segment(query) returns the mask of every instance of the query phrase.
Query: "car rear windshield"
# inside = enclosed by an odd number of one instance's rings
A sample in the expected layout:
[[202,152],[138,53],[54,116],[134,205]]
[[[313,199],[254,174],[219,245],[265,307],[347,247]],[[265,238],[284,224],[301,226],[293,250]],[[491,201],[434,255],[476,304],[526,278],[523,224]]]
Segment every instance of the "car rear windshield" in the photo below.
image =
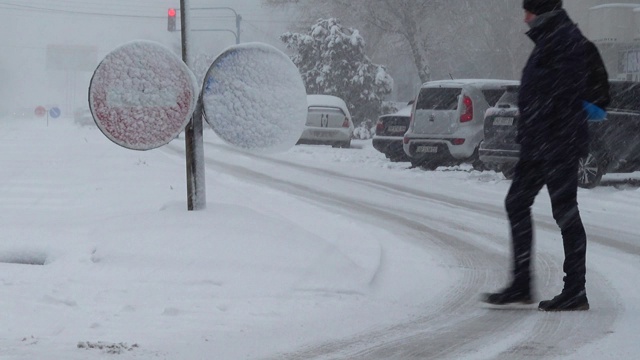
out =
[[497,102],[496,105],[498,107],[517,107],[518,101],[518,92],[519,88],[517,87],[508,87]]
[[607,109],[640,111],[640,83],[618,83],[612,82],[610,88],[611,102]]
[[489,106],[493,107],[494,106],[495,106],[506,90],[503,88],[501,89],[488,89],[482,90],[482,92]]
[[416,105],[417,110],[431,109],[434,110],[457,110],[459,96],[461,92],[461,88],[423,88],[420,92]]
[[310,106],[308,109],[309,112],[319,112],[326,113],[334,115],[346,116],[342,109],[326,106]]

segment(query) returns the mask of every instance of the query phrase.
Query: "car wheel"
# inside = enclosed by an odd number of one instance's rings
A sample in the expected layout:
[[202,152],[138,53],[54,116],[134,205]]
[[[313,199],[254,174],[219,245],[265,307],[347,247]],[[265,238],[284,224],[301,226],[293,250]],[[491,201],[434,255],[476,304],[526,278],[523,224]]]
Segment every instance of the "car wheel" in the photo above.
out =
[[411,158],[410,160],[411,164],[411,168],[417,168],[422,166],[424,160],[418,160]]
[[582,158],[579,160],[578,179],[578,187],[589,189],[594,188],[600,183],[601,179],[604,174],[604,165],[602,160],[594,153],[590,152],[587,156]]
[[512,180],[514,176],[515,172],[515,166],[504,166],[501,171],[504,177],[509,180]]
[[483,171],[487,170],[487,168],[483,162],[481,160],[477,159],[476,159],[471,164],[474,170],[482,172]]
[[476,148],[471,158],[471,164],[474,170],[482,172],[488,169],[488,167],[480,160],[479,155],[479,148]]
[[433,160],[425,160],[421,162],[420,167],[425,170],[431,170],[429,171],[436,170],[440,165],[437,161]]
[[427,170],[432,171],[437,169],[439,165],[435,163],[424,163],[420,166],[425,170]]

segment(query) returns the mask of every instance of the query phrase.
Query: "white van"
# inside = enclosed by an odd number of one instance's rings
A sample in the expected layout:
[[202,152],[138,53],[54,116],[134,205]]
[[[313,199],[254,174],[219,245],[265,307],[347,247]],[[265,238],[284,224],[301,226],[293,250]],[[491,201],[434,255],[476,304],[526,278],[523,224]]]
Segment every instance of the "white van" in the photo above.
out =
[[456,80],[432,81],[423,84],[412,109],[410,126],[403,139],[403,149],[410,158],[414,167],[420,166],[426,169],[434,169],[440,166],[456,165],[467,162],[472,164],[477,169],[484,168],[478,157],[478,147],[483,138],[484,117],[486,110],[494,105],[503,94],[507,86],[519,85],[519,81],[490,79],[462,79]]

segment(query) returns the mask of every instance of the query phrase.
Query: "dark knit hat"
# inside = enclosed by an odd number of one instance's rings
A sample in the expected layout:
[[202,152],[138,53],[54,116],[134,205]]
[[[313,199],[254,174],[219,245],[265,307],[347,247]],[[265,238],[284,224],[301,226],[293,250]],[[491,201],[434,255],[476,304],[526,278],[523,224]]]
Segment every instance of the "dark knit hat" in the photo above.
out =
[[524,0],[523,4],[523,8],[528,11],[534,14],[538,15],[562,8],[562,0]]

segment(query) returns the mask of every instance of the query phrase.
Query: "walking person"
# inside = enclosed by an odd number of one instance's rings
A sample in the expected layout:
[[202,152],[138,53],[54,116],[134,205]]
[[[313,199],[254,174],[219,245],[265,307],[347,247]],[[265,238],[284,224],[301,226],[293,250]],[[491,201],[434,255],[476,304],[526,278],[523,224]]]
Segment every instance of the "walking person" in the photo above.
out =
[[520,115],[517,140],[520,145],[520,157],[515,169],[514,178],[505,201],[505,205],[511,228],[513,262],[511,283],[500,291],[483,295],[483,301],[496,305],[519,303],[530,304],[534,303],[532,280],[532,264],[533,232],[531,208],[539,191],[546,185],[550,196],[553,216],[561,231],[564,248],[564,288],[559,295],[550,300],[540,302],[538,308],[543,311],[588,310],[589,304],[586,293],[586,253],[587,239],[578,208],[577,193],[579,159],[588,154],[588,130],[587,115],[582,102],[589,97],[588,73],[594,70],[587,59],[595,51],[599,65],[598,71],[606,71],[596,47],[586,39],[562,7],[562,0],[524,0],[525,21],[531,29],[526,33],[534,42],[535,46],[523,70],[518,100]]

